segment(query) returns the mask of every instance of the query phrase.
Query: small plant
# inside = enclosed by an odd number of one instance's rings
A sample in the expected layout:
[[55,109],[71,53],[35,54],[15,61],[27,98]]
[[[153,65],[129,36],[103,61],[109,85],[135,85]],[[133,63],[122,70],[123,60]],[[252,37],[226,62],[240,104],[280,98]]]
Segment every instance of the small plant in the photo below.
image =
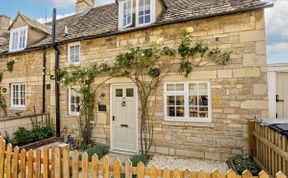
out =
[[53,136],[53,131],[51,127],[52,126],[39,127],[41,126],[37,126],[33,128],[32,132],[32,136],[34,141],[38,141],[43,140],[49,138]]
[[139,162],[142,162],[145,166],[148,162],[148,158],[144,155],[136,154],[138,155],[133,155],[130,159],[130,160],[132,163],[133,167],[136,167]]
[[232,160],[239,175],[240,173],[240,175],[246,170],[248,170],[253,176],[257,176],[261,170],[260,169],[257,163],[250,157],[246,154],[242,154],[240,155],[236,155]]
[[23,127],[19,127],[17,131],[14,133],[16,142],[20,145],[24,145],[33,141],[33,137],[32,132]]
[[92,147],[87,149],[87,150],[84,151],[88,154],[88,158],[91,163],[92,159],[92,158],[95,153],[97,154],[99,159],[100,159],[107,154],[108,154],[109,151],[108,150],[107,146],[103,145],[96,145]]

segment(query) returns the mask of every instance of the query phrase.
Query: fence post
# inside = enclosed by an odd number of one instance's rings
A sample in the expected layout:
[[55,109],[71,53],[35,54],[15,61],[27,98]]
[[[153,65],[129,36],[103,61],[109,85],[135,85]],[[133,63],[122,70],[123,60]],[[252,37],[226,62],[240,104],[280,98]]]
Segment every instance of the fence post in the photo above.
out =
[[255,121],[248,121],[248,139],[249,155],[250,157],[254,157],[255,155],[256,149],[255,138],[253,134],[255,130]]
[[98,158],[97,154],[94,154],[92,157],[92,177],[94,178],[98,178]]

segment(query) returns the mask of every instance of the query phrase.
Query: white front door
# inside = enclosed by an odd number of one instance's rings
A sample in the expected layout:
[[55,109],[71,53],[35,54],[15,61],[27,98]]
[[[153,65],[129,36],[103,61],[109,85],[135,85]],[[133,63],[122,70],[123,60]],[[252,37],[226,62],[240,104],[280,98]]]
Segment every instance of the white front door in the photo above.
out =
[[278,73],[277,76],[277,91],[276,96],[277,118],[284,118],[288,119],[288,73]]
[[112,131],[111,129],[112,137],[112,150],[116,151],[120,151],[137,152],[137,122],[137,118],[138,120],[137,113],[137,91],[135,86],[131,84],[125,84],[121,85],[112,85],[112,106],[111,110],[112,114],[111,113]]

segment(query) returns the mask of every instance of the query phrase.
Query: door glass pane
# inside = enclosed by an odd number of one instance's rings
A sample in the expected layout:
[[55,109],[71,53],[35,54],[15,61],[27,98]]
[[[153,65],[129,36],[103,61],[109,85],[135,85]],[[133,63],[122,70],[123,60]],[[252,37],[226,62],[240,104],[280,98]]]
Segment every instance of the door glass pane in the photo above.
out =
[[123,97],[123,90],[121,89],[116,89],[116,97]]
[[132,88],[127,88],[126,91],[126,97],[134,97],[134,89]]

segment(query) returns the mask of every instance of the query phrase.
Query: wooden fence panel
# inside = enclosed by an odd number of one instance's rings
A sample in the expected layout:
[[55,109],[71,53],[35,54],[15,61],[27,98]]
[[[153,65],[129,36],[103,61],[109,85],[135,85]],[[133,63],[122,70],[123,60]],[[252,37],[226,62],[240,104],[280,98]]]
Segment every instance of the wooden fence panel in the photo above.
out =
[[98,165],[99,163],[98,162],[98,158],[97,154],[94,154],[92,157],[92,177],[94,178],[98,178],[98,171],[99,173],[98,169]]
[[6,168],[6,178],[11,178],[12,173],[11,172],[11,165],[12,149],[12,145],[10,144],[8,144],[6,150],[6,164],[5,162]]
[[17,146],[14,148],[13,157],[13,178],[18,178],[19,172],[19,168],[18,170],[19,166],[18,167],[19,163],[19,148]]
[[26,176],[26,150],[24,149],[22,149],[20,155],[20,178],[25,178]]
[[79,155],[78,151],[74,151],[72,157],[72,177],[74,178],[78,178],[79,174]]
[[[84,154],[82,156],[82,178],[88,178],[89,174],[88,176],[89,171],[88,164],[88,155],[85,151]],[[108,164],[108,168],[109,170],[109,166]]]
[[4,168],[5,154],[5,143],[4,138],[3,140],[1,136],[0,143],[0,178],[4,178]]
[[43,151],[43,178],[49,178],[49,152],[48,148],[44,148]]

